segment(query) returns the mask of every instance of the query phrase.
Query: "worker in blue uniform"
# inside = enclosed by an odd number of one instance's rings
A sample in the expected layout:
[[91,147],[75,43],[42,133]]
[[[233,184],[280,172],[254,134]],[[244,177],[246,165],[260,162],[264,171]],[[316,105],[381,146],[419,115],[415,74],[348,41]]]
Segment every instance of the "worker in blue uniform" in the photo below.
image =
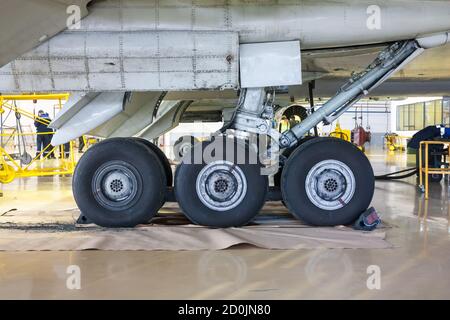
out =
[[36,128],[37,136],[37,149],[36,156],[37,158],[44,149],[43,155],[45,158],[51,150],[51,147],[47,147],[50,145],[53,130],[47,126],[50,124],[51,120],[48,114],[42,110],[38,110],[38,117],[40,118],[35,120],[34,124]]

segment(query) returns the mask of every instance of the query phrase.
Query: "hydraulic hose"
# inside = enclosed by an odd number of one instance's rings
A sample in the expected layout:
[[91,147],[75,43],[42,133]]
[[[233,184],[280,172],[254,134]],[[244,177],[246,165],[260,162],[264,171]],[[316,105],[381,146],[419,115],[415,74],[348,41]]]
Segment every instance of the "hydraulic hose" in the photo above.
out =
[[[393,180],[399,180],[407,178],[417,174],[417,168],[413,167],[415,168],[410,168],[399,171],[386,174],[377,176],[375,176],[376,181],[377,180],[386,180],[384,181]],[[398,174],[405,173],[406,171],[407,173],[402,175],[398,175]]]

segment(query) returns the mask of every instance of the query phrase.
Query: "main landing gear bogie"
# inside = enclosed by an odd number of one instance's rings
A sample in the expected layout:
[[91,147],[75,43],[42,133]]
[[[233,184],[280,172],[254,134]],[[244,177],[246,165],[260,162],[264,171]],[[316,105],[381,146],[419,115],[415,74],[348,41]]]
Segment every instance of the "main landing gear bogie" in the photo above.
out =
[[[166,194],[171,191],[172,172],[168,160],[156,146],[145,140],[134,138],[112,138],[91,147],[81,159],[74,174],[73,189],[75,199],[80,209],[89,220],[103,227],[130,227],[147,222],[154,217],[164,203]],[[236,227],[245,225],[256,216],[266,201],[269,189],[267,176],[261,173],[262,166],[254,148],[242,140],[221,137],[212,141],[197,143],[183,159],[176,171],[174,182],[174,194],[183,212],[193,223],[213,227]],[[281,172],[279,185],[284,203],[294,216],[311,225],[328,226],[352,223],[370,204],[374,189],[373,171],[368,160],[363,153],[348,142],[330,138],[314,138],[306,140],[289,153]]]
[[[315,112],[302,121],[280,135],[273,127],[276,91],[273,87],[243,88],[233,115],[220,131],[233,130],[238,138],[250,135],[271,137],[271,149],[263,155],[277,155],[280,149],[288,149],[297,146],[283,166],[279,182],[284,203],[295,216],[313,225],[324,226],[353,223],[370,204],[374,191],[374,177],[372,168],[367,158],[354,146],[344,141],[334,139],[316,138],[299,145],[299,141],[320,123],[331,124],[363,96],[369,93],[402,67],[429,47],[430,37],[420,39],[395,42],[382,51],[366,69],[353,75],[334,95]],[[110,139],[91,148],[81,159],[74,174],[74,197],[82,212],[95,223],[105,226],[131,226],[149,219],[157,212],[163,202],[170,176],[167,164],[158,157],[158,152],[145,142],[129,139]],[[193,222],[215,227],[241,226],[250,221],[259,211],[267,197],[267,177],[262,174],[260,164],[241,163],[227,152],[212,160],[189,163],[184,158],[175,175],[174,191],[181,208]],[[191,148],[193,154],[202,153],[217,142],[197,143]],[[252,152],[254,146],[236,141],[235,147],[242,152]],[[313,105],[312,85],[310,85],[310,100]]]

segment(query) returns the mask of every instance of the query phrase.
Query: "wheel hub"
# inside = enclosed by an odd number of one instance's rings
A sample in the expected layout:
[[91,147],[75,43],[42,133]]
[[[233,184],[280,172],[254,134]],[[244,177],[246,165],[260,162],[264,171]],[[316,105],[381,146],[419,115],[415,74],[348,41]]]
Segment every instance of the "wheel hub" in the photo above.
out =
[[229,184],[227,179],[226,179],[221,178],[214,182],[214,192],[219,193],[225,193],[228,189],[229,191]]
[[335,160],[325,160],[312,167],[307,176],[305,183],[306,192],[308,197],[315,206],[325,210],[336,210],[345,206],[352,198],[355,192],[355,178],[353,173],[347,165],[342,162]]
[[324,184],[324,188],[329,192],[337,191],[335,190],[338,188],[338,184],[336,180],[334,179],[327,179]]
[[233,198],[233,196],[238,190],[237,181],[235,176],[231,172],[223,170],[217,170],[209,175],[206,180],[206,192],[208,196],[215,200],[223,202],[228,201]]
[[132,194],[133,188],[133,183],[132,179],[128,173],[122,169],[117,169],[106,174],[103,180],[103,186],[102,190],[106,196],[110,199],[114,201],[123,201]]
[[118,209],[122,210],[131,204],[136,197],[138,189],[137,173],[135,168],[124,162],[120,161],[113,161],[107,163],[99,168],[94,174],[92,185],[94,196],[100,204],[109,209]]
[[241,203],[245,196],[247,191],[247,182],[244,174],[241,169],[230,162],[226,161],[216,161],[204,167],[198,175],[196,183],[196,188],[197,194],[202,203],[206,205],[207,207],[216,211],[225,211],[233,209]]
[[332,169],[326,169],[316,177],[317,181],[316,190],[318,194],[321,198],[326,200],[331,201],[338,199],[345,189],[347,184],[345,178],[339,171]]

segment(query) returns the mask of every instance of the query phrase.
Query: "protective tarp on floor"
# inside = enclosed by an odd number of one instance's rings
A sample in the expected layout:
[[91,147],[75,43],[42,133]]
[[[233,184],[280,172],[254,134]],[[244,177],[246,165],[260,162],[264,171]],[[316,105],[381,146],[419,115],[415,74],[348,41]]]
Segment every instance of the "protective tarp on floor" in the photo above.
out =
[[348,227],[320,228],[307,226],[292,218],[280,203],[267,204],[260,214],[251,225],[241,228],[215,229],[191,225],[181,214],[177,204],[168,204],[161,210],[159,215],[147,225],[141,225],[135,228],[109,229],[102,228],[92,225],[76,225],[75,221],[79,214],[78,208],[58,211],[11,211],[3,213],[0,217],[0,251],[64,251],[98,249],[96,250],[217,250],[229,248],[236,245],[245,244],[267,249],[359,248],[376,249],[392,248],[391,244],[385,240],[386,234],[382,228],[373,232],[366,232],[356,231]]

